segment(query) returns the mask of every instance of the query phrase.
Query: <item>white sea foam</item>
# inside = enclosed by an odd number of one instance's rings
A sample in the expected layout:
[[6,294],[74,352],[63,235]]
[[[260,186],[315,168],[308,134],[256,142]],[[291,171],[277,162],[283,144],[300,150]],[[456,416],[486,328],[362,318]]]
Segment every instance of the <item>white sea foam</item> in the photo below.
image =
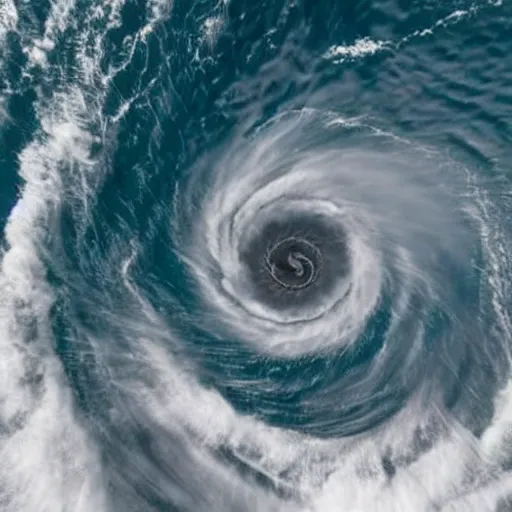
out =
[[26,47],[24,50],[28,55],[32,65],[44,67],[48,66],[47,53],[54,49],[58,37],[68,28],[73,15],[73,11],[75,7],[75,0],[54,0],[51,5],[51,9],[47,19],[46,19],[43,37],[32,41],[32,46]]
[[[61,367],[52,352],[52,334],[49,323],[49,311],[53,301],[52,291],[46,281],[46,272],[40,258],[43,249],[41,242],[48,234],[60,206],[60,185],[59,168],[86,165],[90,137],[80,126],[80,120],[75,117],[76,112],[60,112],[54,103],[48,111],[41,112],[41,119],[44,129],[39,138],[24,149],[20,157],[20,175],[24,181],[21,196],[9,218],[5,233],[8,246],[2,260],[0,279],[2,301],[0,305],[2,382],[1,391],[1,422],[7,432],[0,442],[0,480],[2,484],[2,501],[5,512],[22,510],[48,512],[72,508],[78,512],[104,508],[105,500],[99,486],[100,468],[94,447],[76,420],[70,391],[65,384]],[[64,106],[70,106],[66,96],[58,96]]]
[[0,51],[4,50],[3,49],[4,40],[8,32],[16,29],[18,21],[18,12],[15,5],[14,0],[0,0]]
[[474,5],[466,9],[456,9],[449,14],[437,20],[431,25],[415,30],[399,40],[375,40],[369,37],[358,38],[351,44],[332,45],[324,54],[324,58],[331,60],[335,64],[341,64],[349,60],[366,57],[387,50],[396,50],[415,39],[425,37],[432,36],[436,31],[458,23],[478,13],[482,7],[489,5],[499,7],[502,5],[502,1],[489,0],[489,1]]
[[357,39],[352,45],[339,45],[331,46],[324,56],[326,58],[333,59],[333,62],[338,64],[343,62],[348,59],[354,59],[374,54],[388,47],[390,42],[379,40],[375,41],[369,38],[363,38],[361,39]]
[[[54,350],[53,333],[50,324],[50,310],[54,301],[53,291],[48,283],[45,266],[41,259],[45,253],[45,244],[56,224],[62,200],[62,175],[75,182],[77,197],[89,195],[87,175],[91,174],[94,162],[90,157],[90,145],[95,139],[87,129],[97,112],[95,108],[90,110],[85,92],[77,84],[67,84],[49,99],[40,95],[36,108],[41,128],[19,155],[19,174],[23,182],[19,199],[9,217],[5,230],[6,247],[2,255],[0,279],[0,424],[0,501],[4,512],[42,512],[107,510],[108,506],[98,452],[75,410],[74,399]],[[78,22],[73,19],[74,1],[61,0],[53,2],[41,37],[30,40],[22,33],[30,59],[29,66],[48,67],[47,52],[51,52],[64,31],[73,27],[78,30]],[[12,30],[16,25],[17,16],[13,5],[3,2],[1,19],[5,27]],[[110,20],[107,29],[112,27],[117,14],[110,8],[93,10],[96,16],[108,13]],[[81,64],[85,67],[91,59],[82,58]],[[123,4],[117,1],[117,10]]]

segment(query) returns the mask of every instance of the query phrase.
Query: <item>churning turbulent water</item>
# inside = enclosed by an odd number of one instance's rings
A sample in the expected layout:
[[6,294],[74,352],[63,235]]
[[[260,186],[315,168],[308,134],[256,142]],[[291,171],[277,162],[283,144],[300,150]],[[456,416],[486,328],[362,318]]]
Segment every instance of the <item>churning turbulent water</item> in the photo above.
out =
[[5,512],[281,511],[340,512],[512,511],[512,173],[512,9],[507,0],[316,1],[52,0],[47,2],[0,0],[0,134],[2,174],[0,205],[3,232],[0,277],[0,507]]

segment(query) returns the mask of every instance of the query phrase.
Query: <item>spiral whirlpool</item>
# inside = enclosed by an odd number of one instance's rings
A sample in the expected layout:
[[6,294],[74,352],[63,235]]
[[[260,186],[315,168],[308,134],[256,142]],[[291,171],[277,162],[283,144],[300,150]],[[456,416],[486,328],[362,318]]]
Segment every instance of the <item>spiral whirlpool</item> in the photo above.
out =
[[510,4],[493,0],[432,2],[307,2],[225,2],[54,0],[43,5],[0,1],[0,146],[6,181],[0,187],[3,236],[0,273],[0,508],[6,512],[456,512],[505,512],[512,509],[512,292],[511,119]]
[[[211,173],[213,180],[206,195],[199,200],[193,192],[197,187],[193,177],[190,187],[183,192],[181,212],[195,211],[187,201],[204,204],[190,245],[186,250],[186,260],[198,282],[215,324],[207,327],[252,343],[255,350],[282,357],[294,357],[326,349],[348,349],[359,342],[368,324],[377,317],[388,324],[381,341],[398,335],[401,323],[407,324],[408,336],[418,337],[418,346],[408,339],[409,351],[421,348],[421,332],[432,314],[444,315],[446,302],[454,300],[443,284],[455,272],[471,272],[469,259],[479,245],[464,200],[456,204],[455,191],[464,185],[464,178],[452,164],[453,191],[440,189],[438,172],[447,165],[442,156],[366,126],[316,111],[303,111],[287,115],[258,129],[250,140],[241,140],[224,152],[214,169],[201,169],[201,164],[190,174],[203,180],[203,172]],[[184,246],[191,220],[185,217],[176,221],[179,240],[179,226],[188,227],[183,239]]]

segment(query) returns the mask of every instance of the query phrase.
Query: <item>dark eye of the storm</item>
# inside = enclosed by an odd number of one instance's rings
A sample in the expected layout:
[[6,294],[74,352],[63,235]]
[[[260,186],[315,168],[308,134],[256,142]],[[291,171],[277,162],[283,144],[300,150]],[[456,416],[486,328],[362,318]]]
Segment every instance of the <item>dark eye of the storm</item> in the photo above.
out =
[[293,237],[289,237],[279,242],[269,249],[265,257],[265,261],[268,271],[275,282],[287,289],[295,289],[306,288],[315,282],[320,272],[322,260],[320,251],[316,246],[304,239]]
[[247,233],[247,238],[242,240],[240,254],[241,260],[245,266],[254,298],[273,308],[284,310],[292,310],[303,307],[308,307],[330,294],[340,282],[346,279],[349,274],[350,262],[347,237],[342,226],[333,224],[330,219],[317,215],[300,213],[270,220],[259,230]]

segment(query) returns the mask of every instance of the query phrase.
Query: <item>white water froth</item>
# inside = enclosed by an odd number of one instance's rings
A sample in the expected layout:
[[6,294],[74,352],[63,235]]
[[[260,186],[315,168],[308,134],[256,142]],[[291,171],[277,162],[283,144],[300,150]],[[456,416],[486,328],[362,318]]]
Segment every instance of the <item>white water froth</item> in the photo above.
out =
[[[250,417],[238,415],[218,393],[204,389],[172,360],[167,353],[148,339],[140,338],[136,342],[143,348],[137,355],[144,358],[154,373],[156,387],[149,389],[140,382],[130,382],[137,400],[151,418],[167,430],[184,433],[184,441],[195,447],[198,467],[209,467],[229,488],[234,495],[248,484],[210,458],[208,448],[229,447],[238,457],[276,485],[294,490],[299,501],[277,503],[271,493],[255,488],[246,509],[255,511],[276,510],[300,510],[304,512],[367,512],[371,511],[394,512],[418,511],[429,512],[433,510],[493,512],[498,500],[507,496],[511,489],[511,478],[499,468],[499,458],[491,457],[477,439],[435,407],[427,407],[421,400],[412,400],[388,427],[375,430],[371,434],[342,439],[324,440],[273,427]],[[406,467],[399,468],[391,481],[383,468],[381,459],[391,452],[397,460],[411,458],[413,462]],[[425,438],[432,442],[432,448],[424,453],[415,452],[414,445],[417,429],[422,429]],[[438,422],[443,423],[442,434],[436,434],[432,426]]]
[[[51,512],[70,509],[86,512],[94,508],[104,508],[105,504],[99,485],[100,471],[99,461],[94,449],[75,419],[70,390],[65,384],[62,369],[52,353],[52,335],[48,321],[53,298],[40,257],[42,249],[40,242],[48,235],[60,206],[58,169],[62,166],[87,165],[89,136],[80,127],[77,118],[69,115],[61,117],[54,111],[41,114],[45,132],[40,134],[41,140],[35,141],[25,148],[20,157],[20,174],[25,183],[19,200],[9,218],[5,233],[8,246],[2,260],[0,282],[2,301],[0,305],[2,383],[1,388],[1,422],[8,434],[0,440],[0,480],[4,486],[2,500],[5,512],[30,511]],[[70,106],[69,97],[61,96],[59,100]]]
[[374,54],[386,48],[389,44],[388,42],[379,40],[375,41],[369,38],[357,39],[352,45],[339,45],[330,47],[324,56],[324,58],[333,59],[333,63],[339,64],[343,62],[348,58],[352,59]]
[[[42,34],[35,36],[33,29],[17,26],[18,16],[13,3],[7,0],[0,3],[0,42],[7,31],[17,29],[25,45],[24,50],[29,56],[27,73],[36,65],[46,70],[50,68],[47,56],[55,47],[65,30],[83,28],[79,20],[85,20],[85,28],[78,43],[79,82],[63,86],[49,98],[39,91],[36,112],[40,128],[19,156],[19,175],[23,183],[18,201],[10,214],[5,230],[5,245],[1,260],[0,283],[0,447],[0,503],[3,512],[85,512],[109,510],[100,457],[94,442],[83,427],[83,419],[77,414],[73,396],[65,378],[61,364],[54,353],[54,341],[50,321],[50,311],[55,297],[47,279],[45,246],[57,224],[63,191],[62,181],[64,177],[74,183],[76,197],[86,202],[91,191],[88,185],[88,176],[100,172],[90,154],[90,146],[98,138],[89,131],[90,124],[98,122],[105,91],[97,88],[102,50],[101,45],[107,31],[115,27],[124,1],[92,4],[89,12],[76,12],[73,0],[55,0],[51,5]],[[153,2],[153,11],[156,16],[163,2]],[[91,37],[100,45],[90,52]],[[95,90],[94,100],[98,103],[91,104],[90,88]],[[95,22],[102,26],[102,33],[96,33]]]
[[357,38],[352,44],[332,45],[325,53],[323,57],[332,61],[333,64],[342,64],[349,60],[353,60],[369,56],[385,50],[394,51],[399,49],[415,39],[431,36],[438,30],[457,24],[461,21],[476,15],[483,7],[487,6],[502,7],[502,0],[488,0],[474,5],[467,9],[457,9],[445,16],[439,19],[433,24],[424,28],[418,29],[399,40],[375,40],[370,37]]
[[15,4],[13,0],[0,0],[0,44],[1,46],[0,51],[4,50],[3,49],[4,40],[8,32],[15,30],[17,25],[18,19],[18,13]]

